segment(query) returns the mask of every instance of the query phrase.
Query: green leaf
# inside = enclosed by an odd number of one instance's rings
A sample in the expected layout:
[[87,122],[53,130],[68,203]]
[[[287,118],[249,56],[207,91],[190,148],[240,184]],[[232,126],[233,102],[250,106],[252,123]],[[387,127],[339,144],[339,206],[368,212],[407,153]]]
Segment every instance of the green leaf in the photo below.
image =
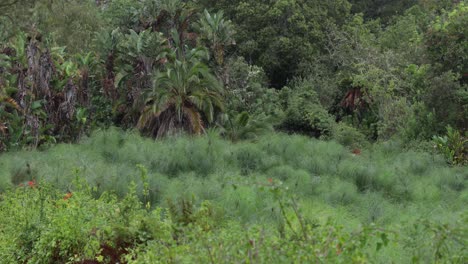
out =
[[384,246],[387,246],[389,241],[388,237],[386,233],[382,233],[381,235],[381,239],[383,243]]
[[376,246],[376,251],[380,251],[381,247],[382,249],[383,244],[379,242],[378,242]]
[[34,101],[31,106],[32,111],[33,110],[37,110],[35,109],[41,108],[42,104],[42,100],[37,100],[39,101]]

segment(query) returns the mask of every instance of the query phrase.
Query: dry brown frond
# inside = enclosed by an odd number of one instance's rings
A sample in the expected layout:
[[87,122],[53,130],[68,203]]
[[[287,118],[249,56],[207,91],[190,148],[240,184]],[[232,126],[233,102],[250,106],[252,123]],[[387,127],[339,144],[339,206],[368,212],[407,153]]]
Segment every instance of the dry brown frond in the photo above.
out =
[[198,135],[202,133],[204,129],[203,124],[203,122],[200,114],[196,109],[189,107],[183,107],[183,111],[187,117],[190,123],[191,128],[194,133]]
[[19,111],[21,111],[21,109],[19,105],[13,98],[9,97],[6,98],[2,100],[4,101],[10,105],[10,106]]

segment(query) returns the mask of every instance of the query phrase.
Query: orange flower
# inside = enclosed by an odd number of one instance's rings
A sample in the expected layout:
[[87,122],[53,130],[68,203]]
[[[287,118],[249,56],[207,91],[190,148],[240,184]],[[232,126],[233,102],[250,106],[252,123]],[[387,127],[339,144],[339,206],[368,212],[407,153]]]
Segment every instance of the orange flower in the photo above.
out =
[[353,149],[352,153],[356,155],[360,155],[361,154],[361,150],[356,148],[357,149]]
[[27,183],[29,187],[34,188],[36,186],[36,182],[34,180],[32,181],[28,181]]
[[67,200],[73,196],[74,195],[70,192],[69,192],[64,196],[63,200]]
[[272,178],[268,178],[268,182],[271,184],[273,184],[273,179]]

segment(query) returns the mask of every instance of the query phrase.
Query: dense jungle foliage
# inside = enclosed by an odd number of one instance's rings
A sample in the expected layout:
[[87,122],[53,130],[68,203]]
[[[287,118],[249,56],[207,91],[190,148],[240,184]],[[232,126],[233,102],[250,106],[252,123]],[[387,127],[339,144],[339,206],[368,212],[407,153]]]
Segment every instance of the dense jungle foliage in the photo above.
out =
[[468,166],[468,0],[47,0],[0,0],[0,263],[396,263],[468,263],[467,196]]

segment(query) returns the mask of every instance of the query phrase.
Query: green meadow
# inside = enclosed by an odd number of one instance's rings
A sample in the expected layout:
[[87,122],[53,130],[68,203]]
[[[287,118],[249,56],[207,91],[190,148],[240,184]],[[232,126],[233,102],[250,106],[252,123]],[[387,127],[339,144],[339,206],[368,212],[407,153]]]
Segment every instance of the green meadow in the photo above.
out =
[[[61,144],[43,151],[23,151],[4,154],[0,157],[1,217],[0,257],[14,261],[14,257],[24,260],[38,259],[39,263],[54,261],[68,261],[70,256],[78,261],[98,256],[109,261],[113,254],[121,254],[131,263],[184,262],[213,263],[272,262],[361,262],[382,263],[439,262],[462,263],[466,261],[466,231],[468,192],[466,188],[468,172],[464,167],[448,167],[442,157],[433,153],[406,151],[397,143],[376,144],[357,155],[336,142],[315,140],[306,137],[276,133],[263,136],[256,141],[231,143],[221,139],[214,130],[202,137],[179,136],[157,141],[141,137],[135,133],[111,129],[97,132],[79,144]],[[105,244],[114,249],[114,253],[106,253]],[[69,200],[62,199],[68,192],[74,195]],[[90,241],[88,235],[94,232],[100,233]],[[27,181],[34,181],[34,186],[28,186]],[[30,243],[28,252],[23,243]],[[13,188],[22,183],[25,187]]]

